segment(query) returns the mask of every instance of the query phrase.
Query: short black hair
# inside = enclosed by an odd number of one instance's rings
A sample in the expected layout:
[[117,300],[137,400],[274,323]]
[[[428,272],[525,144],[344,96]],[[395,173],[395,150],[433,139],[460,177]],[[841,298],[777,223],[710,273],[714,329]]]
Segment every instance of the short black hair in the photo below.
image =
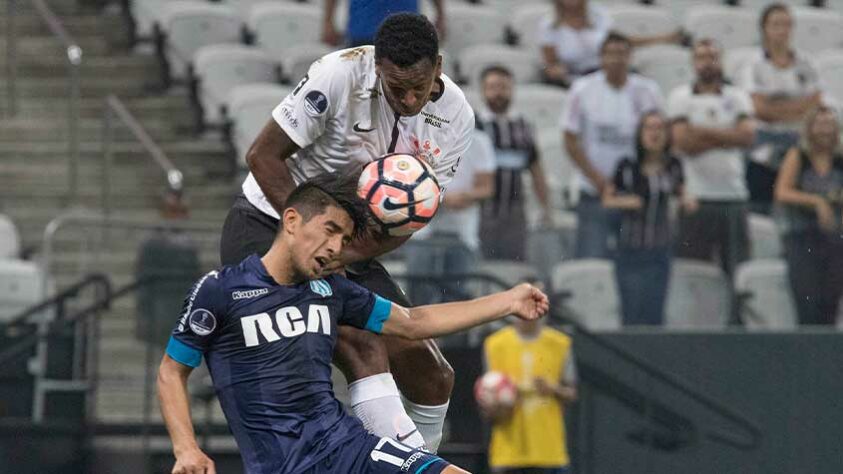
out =
[[611,43],[621,43],[625,44],[629,48],[633,47],[632,46],[631,40],[626,36],[620,33],[611,30],[608,34],[601,45],[600,52],[602,54],[607,46]]
[[483,70],[480,77],[481,83],[485,81],[488,75],[493,74],[499,74],[512,79],[513,75],[512,73],[506,66],[495,64],[487,67]]
[[759,25],[762,35],[767,22],[770,16],[774,13],[778,11],[782,11],[786,13],[790,14],[790,9],[787,4],[781,3],[773,3],[768,5],[763,9],[759,18]]
[[369,218],[368,205],[357,195],[357,185],[362,167],[356,166],[345,171],[325,173],[305,181],[296,187],[286,200],[285,208],[293,208],[300,214],[306,222],[315,216],[323,214],[328,207],[335,206],[345,211],[349,216],[353,225],[352,233],[353,237],[359,236],[366,228]]
[[404,68],[412,66],[424,59],[429,59],[432,65],[436,65],[439,52],[439,42],[437,32],[434,26],[425,16],[415,13],[399,13],[388,16],[379,27],[374,41],[376,62],[386,58],[398,67]]

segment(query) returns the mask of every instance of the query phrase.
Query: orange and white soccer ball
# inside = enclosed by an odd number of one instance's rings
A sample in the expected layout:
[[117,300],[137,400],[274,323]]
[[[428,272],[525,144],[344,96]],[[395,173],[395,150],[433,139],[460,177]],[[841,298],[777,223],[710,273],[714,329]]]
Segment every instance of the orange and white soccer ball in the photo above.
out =
[[358,181],[358,195],[367,201],[374,217],[388,235],[399,236],[409,235],[421,229],[434,217],[440,203],[440,187],[433,171],[426,163],[412,155],[396,153],[385,156],[366,165]]
[[488,371],[476,380],[474,387],[474,395],[477,402],[483,409],[491,411],[505,411],[511,409],[515,406],[518,396],[518,389],[514,382],[505,374],[501,372]]

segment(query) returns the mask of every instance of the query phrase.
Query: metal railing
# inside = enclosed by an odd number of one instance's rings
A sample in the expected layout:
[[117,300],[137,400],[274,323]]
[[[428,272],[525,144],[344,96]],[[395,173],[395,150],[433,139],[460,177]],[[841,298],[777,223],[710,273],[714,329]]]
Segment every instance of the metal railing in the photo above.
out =
[[169,189],[173,191],[182,191],[184,186],[182,173],[173,163],[162,149],[150,136],[143,126],[133,115],[119,98],[113,94],[106,97],[105,102],[105,109],[103,121],[103,152],[101,194],[101,201],[102,213],[106,218],[110,217],[111,209],[111,175],[113,160],[112,146],[114,141],[114,118],[118,119],[131,133],[136,140],[141,144],[147,153],[163,172]]
[[[59,19],[44,0],[31,0],[31,4],[40,18],[65,50],[68,68],[68,107],[67,111],[68,125],[68,154],[67,158],[68,170],[67,174],[69,203],[74,203],[78,195],[79,125],[80,72],[83,56],[83,50],[67,31]],[[8,4],[6,36],[7,42],[7,101],[8,115],[12,117],[16,116],[18,109],[17,98],[17,47],[15,25],[17,10],[16,0],[9,0]]]

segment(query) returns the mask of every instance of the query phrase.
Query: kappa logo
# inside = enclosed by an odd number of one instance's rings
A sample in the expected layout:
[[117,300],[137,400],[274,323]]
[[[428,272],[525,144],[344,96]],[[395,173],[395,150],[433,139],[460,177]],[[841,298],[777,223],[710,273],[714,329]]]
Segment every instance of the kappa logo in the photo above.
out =
[[231,295],[233,300],[248,299],[267,294],[269,289],[263,288],[261,289],[257,289],[242,291],[234,291]]
[[332,295],[332,289],[329,283],[323,279],[318,280],[314,280],[310,282],[310,288],[314,293],[318,294],[324,298],[326,298]]

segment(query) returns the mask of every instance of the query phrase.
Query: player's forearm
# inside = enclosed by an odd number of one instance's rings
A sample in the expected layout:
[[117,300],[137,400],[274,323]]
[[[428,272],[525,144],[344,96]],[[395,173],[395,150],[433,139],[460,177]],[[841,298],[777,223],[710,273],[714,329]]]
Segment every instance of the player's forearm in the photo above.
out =
[[421,306],[408,309],[409,324],[407,325],[409,330],[399,335],[411,339],[425,339],[453,334],[506,316],[511,313],[511,298],[508,292],[502,292],[468,301]]
[[198,448],[191,419],[186,376],[169,369],[162,362],[162,366],[159,370],[157,382],[160,408],[172,442],[174,453],[177,454]]

